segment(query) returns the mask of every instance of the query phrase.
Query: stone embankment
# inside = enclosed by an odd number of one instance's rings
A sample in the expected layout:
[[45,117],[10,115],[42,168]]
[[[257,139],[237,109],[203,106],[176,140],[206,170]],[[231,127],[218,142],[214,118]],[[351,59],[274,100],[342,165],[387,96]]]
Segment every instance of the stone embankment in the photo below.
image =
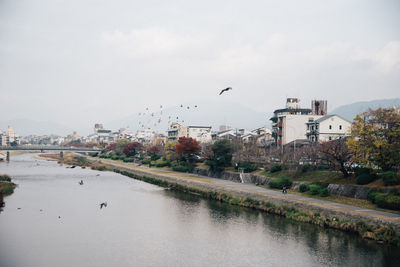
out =
[[[368,193],[374,188],[364,186],[360,186],[339,184],[329,184],[328,189],[330,194],[340,196],[365,200],[367,199]],[[206,169],[200,168],[195,168],[193,172],[194,174],[227,180],[237,182],[241,182],[240,174],[231,172],[222,172],[218,174],[214,174]],[[248,181],[254,184],[267,185],[272,178],[258,175],[250,174],[246,174],[250,178]],[[310,182],[298,182],[294,181],[290,189],[294,190],[298,190],[299,184],[310,184]]]

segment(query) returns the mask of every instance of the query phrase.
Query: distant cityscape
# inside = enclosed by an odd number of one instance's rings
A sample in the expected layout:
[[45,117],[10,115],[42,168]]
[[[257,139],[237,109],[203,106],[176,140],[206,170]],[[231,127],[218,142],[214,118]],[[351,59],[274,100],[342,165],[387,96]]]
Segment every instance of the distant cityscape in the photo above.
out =
[[[133,132],[123,128],[116,130],[106,129],[102,123],[95,123],[92,133],[86,136],[81,136],[75,131],[66,136],[52,135],[33,135],[21,136],[10,125],[6,131],[0,131],[0,146],[35,145],[89,146],[106,145],[116,142],[121,139],[125,139],[142,143],[148,145],[163,145],[169,141],[175,141],[182,137],[189,137],[195,139],[201,143],[211,143],[216,140],[226,139],[230,140],[235,139],[240,139],[244,142],[256,142],[258,146],[262,147],[275,145],[278,146],[296,143],[300,144],[316,142],[323,142],[342,138],[350,135],[351,122],[338,115],[328,113],[326,100],[312,100],[310,108],[304,108],[299,105],[300,99],[296,98],[287,98],[285,107],[274,111],[273,116],[270,118],[272,131],[266,127],[262,127],[254,129],[234,128],[227,125],[221,125],[218,129],[214,129],[210,126],[204,125],[184,125],[177,122],[172,122],[167,130],[163,133],[158,132],[149,127]],[[260,122],[260,125],[265,124],[265,122]]]

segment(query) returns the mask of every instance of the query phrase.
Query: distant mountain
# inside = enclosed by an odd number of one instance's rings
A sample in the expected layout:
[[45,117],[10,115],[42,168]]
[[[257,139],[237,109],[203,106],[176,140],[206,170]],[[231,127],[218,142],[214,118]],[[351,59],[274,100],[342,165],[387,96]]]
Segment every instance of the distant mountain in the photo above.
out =
[[28,119],[17,119],[13,120],[5,121],[0,121],[0,130],[6,131],[9,124],[19,135],[25,136],[33,134],[38,135],[44,135],[55,134],[65,136],[63,135],[71,134],[72,130],[66,126],[56,123],[50,122],[37,121]]
[[350,121],[354,121],[353,120],[356,116],[358,114],[362,113],[366,111],[370,108],[372,109],[376,109],[380,107],[385,108],[396,107],[400,107],[400,98],[395,98],[393,99],[385,99],[369,101],[360,102],[356,102],[351,104],[340,106],[333,110],[330,114],[337,114]]
[[104,127],[111,129],[126,128],[127,130],[134,131],[148,127],[164,134],[172,122],[176,122],[188,126],[212,126],[213,130],[218,130],[220,125],[229,125],[227,126],[249,129],[253,129],[265,126],[269,128],[271,124],[269,120],[271,112],[259,112],[240,104],[227,102],[197,101],[199,102],[179,105],[175,107],[161,108],[154,110],[144,110],[130,116],[104,124]]

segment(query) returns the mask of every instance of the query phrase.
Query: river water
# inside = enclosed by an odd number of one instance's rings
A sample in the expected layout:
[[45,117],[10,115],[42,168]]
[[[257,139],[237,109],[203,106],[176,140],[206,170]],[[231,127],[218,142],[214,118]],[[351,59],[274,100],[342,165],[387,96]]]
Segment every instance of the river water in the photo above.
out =
[[[399,249],[363,240],[356,236],[287,220],[260,212],[207,200],[194,196],[168,190],[111,172],[100,172],[78,167],[71,169],[53,162],[37,159],[33,153],[11,157],[11,163],[0,162],[0,173],[8,173],[18,186],[13,194],[5,198],[5,206],[0,214],[0,266],[10,267],[81,266],[283,266],[400,266]],[[101,202],[107,202],[107,207],[100,209]],[[85,185],[77,184],[82,179]]]

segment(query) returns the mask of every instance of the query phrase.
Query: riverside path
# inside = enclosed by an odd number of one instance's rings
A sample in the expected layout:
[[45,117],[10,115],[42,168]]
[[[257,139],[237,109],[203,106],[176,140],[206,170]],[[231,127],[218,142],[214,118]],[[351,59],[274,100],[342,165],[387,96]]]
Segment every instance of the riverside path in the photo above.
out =
[[[275,200],[280,201],[284,204],[294,204],[294,206],[308,209],[326,211],[355,218],[361,218],[376,222],[389,223],[400,228],[400,215],[388,212],[369,209],[312,198],[304,196],[289,194],[282,194],[282,192],[269,189],[251,184],[246,184],[210,177],[187,173],[181,173],[159,168],[149,168],[145,166],[140,166],[130,163],[125,163],[101,158],[101,162],[112,167],[123,169],[139,175],[145,175],[162,179],[171,180],[185,184],[202,186],[214,191],[230,192],[244,196],[263,198],[267,200]],[[93,161],[95,158],[91,158]]]

